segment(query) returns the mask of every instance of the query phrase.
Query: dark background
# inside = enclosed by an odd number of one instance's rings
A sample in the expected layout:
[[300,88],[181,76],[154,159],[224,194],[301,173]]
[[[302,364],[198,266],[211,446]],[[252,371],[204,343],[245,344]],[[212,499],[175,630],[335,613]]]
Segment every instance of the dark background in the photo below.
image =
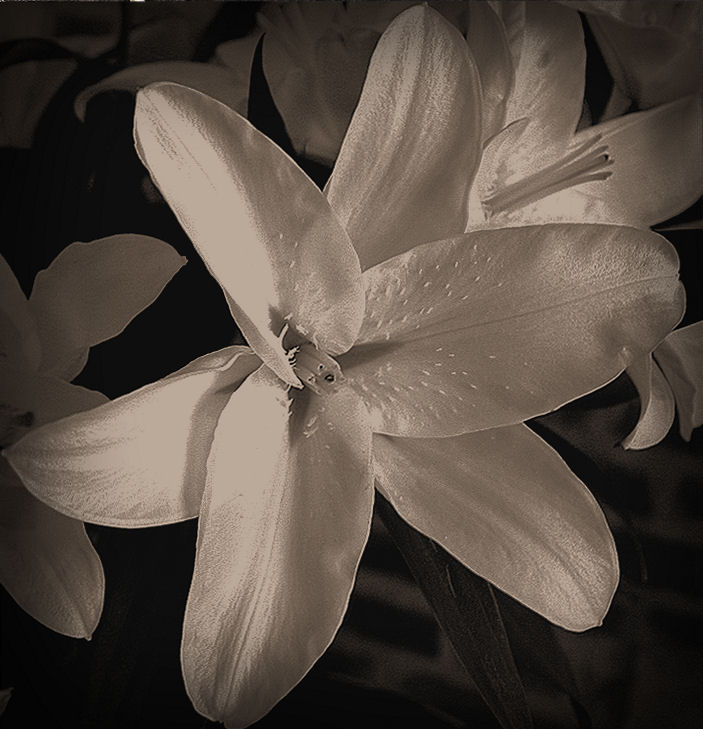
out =
[[[131,136],[133,97],[124,93],[106,93],[91,101],[84,124],[72,114],[73,98],[84,87],[130,63],[169,58],[207,60],[218,43],[250,31],[258,3],[193,3],[184,21],[167,3],[149,3],[149,8],[111,3],[72,4],[60,18],[44,2],[9,8],[6,2],[0,10],[6,40],[0,46],[0,71],[31,58],[50,65],[63,57],[76,65],[41,112],[31,146],[0,148],[2,251],[27,294],[35,275],[69,243],[124,232],[147,233],[169,242],[190,260],[157,301],[115,339],[95,347],[78,382],[116,397],[172,372],[197,356],[231,343],[237,334],[218,285],[212,280],[135,155]],[[634,388],[623,375],[610,386],[530,424],[559,451],[601,502],[615,535],[622,566],[622,582],[603,628],[576,635],[559,630],[503,595],[498,598],[537,728],[594,727],[598,729],[690,729],[703,717],[701,639],[703,631],[703,531],[702,434],[695,430],[691,444],[682,442],[675,427],[663,443],[644,452],[626,452],[617,445],[635,424],[639,407]],[[46,726],[81,729],[129,727],[205,727],[211,724],[193,711],[183,689],[179,661],[180,629],[194,556],[195,521],[166,527],[129,531],[88,525],[88,531],[102,559],[108,583],[103,619],[90,642],[64,638],[37,624],[2,591],[2,687],[15,687],[0,727]],[[376,519],[347,616],[331,648],[293,692],[256,726],[357,727],[498,727],[456,658],[380,519]],[[689,302],[685,325],[701,319],[701,230],[678,230],[665,233],[679,250]],[[594,119],[603,110],[612,82],[590,34],[587,97]],[[279,143],[286,144],[285,132],[261,81],[254,83],[250,117]],[[110,41],[96,57],[88,58],[55,45],[56,36],[81,35]],[[19,86],[3,90],[2,105],[11,104],[33,90]],[[556,676],[563,669],[555,645],[566,654],[574,685]],[[319,185],[330,171],[300,160]],[[700,205],[677,217],[678,223],[702,218]]]

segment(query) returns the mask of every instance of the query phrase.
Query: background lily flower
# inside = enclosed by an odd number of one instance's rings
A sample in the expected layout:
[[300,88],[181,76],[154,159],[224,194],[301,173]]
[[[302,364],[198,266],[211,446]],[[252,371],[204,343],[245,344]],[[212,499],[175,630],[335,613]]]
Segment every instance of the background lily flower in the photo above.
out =
[[703,9],[699,2],[681,1],[666,2],[644,2],[585,0],[575,2],[569,0],[567,4],[584,12],[616,86],[605,113],[612,115],[619,107],[623,112],[633,103],[637,109],[645,109],[701,90],[701,76],[696,71],[703,61]]
[[[487,143],[472,186],[467,229],[565,221],[624,224],[647,227],[681,212],[703,195],[703,127],[700,97],[690,96],[644,112],[634,113],[577,131],[586,69],[582,30],[577,17],[567,9],[534,4],[512,7],[501,6],[505,44],[510,44],[515,64],[501,75],[515,80],[507,102],[502,131]],[[674,418],[673,398],[656,363],[648,356],[629,373],[640,394],[642,406],[639,423],[622,444],[629,448],[646,448],[664,439]],[[520,7],[524,12],[516,19],[515,9]],[[510,65],[510,57],[503,54],[502,61]],[[495,53],[490,61],[502,58]],[[545,89],[541,95],[533,89]],[[680,341],[692,341],[692,335]]]
[[[665,241],[651,233],[618,227],[558,226],[472,233],[415,247],[361,273],[357,252],[365,219],[392,250],[399,244],[371,213],[378,201],[349,185],[345,196],[343,167],[325,197],[287,156],[228,107],[195,91],[173,84],[157,84],[139,93],[135,121],[136,149],[225,294],[232,313],[258,358],[244,352],[214,354],[229,382],[217,395],[229,396],[224,408],[178,394],[181,374],[27,436],[8,453],[30,489],[58,508],[102,522],[130,526],[181,520],[202,490],[196,565],[184,623],[182,660],[187,690],[198,711],[236,727],[252,723],[298,682],[330,643],[344,614],[370,521],[374,477],[400,513],[473,569],[554,622],[577,631],[599,624],[617,583],[617,560],[607,525],[593,498],[553,451],[521,423],[612,380],[638,352],[647,352],[679,319],[682,306],[675,254]],[[444,94],[471,68],[467,48],[456,32],[431,11],[417,7],[397,18],[379,43],[359,109],[383,96],[410,116],[401,133],[388,135],[381,126],[378,159],[388,189],[419,184],[398,151],[419,149],[427,121],[410,104],[407,79],[418,83],[440,63],[447,82],[421,92]],[[212,436],[197,442],[167,440],[170,431],[183,434],[190,425],[170,425],[157,448],[143,452],[128,432],[133,422],[157,423],[156,392],[173,403],[169,424],[195,416],[218,420]],[[198,479],[161,480],[174,474],[161,463],[184,445],[187,461],[203,465]],[[475,125],[474,88],[462,82],[449,128],[458,117]],[[371,151],[360,144],[353,124],[340,155],[367,165]],[[424,484],[439,483],[447,498],[428,499]],[[407,465],[417,469],[418,483],[407,483]],[[427,457],[428,437],[437,460]]]
[[[0,395],[0,445],[5,449],[31,429],[106,402],[105,395],[69,383],[85,365],[89,347],[117,335],[133,317],[152,302],[184,262],[167,244],[144,236],[115,236],[90,243],[74,243],[63,251],[48,268],[37,275],[28,301],[4,258],[0,258],[0,351],[2,355]],[[89,638],[98,623],[103,604],[104,578],[100,561],[85,532],[83,524],[53,511],[29,493],[5,459],[0,462],[0,581],[21,607],[47,627],[70,636]]]

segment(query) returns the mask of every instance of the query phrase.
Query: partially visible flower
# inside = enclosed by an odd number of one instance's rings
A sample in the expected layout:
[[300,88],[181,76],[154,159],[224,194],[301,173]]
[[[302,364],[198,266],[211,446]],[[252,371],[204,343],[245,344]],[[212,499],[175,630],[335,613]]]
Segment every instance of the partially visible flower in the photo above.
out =
[[692,430],[703,424],[703,321],[673,331],[653,352],[653,357],[647,357],[631,365],[627,371],[639,391],[642,402],[640,418],[636,428],[623,442],[623,447],[635,449],[647,448],[661,441],[669,431],[677,410],[679,422],[679,431],[683,439],[690,440]]
[[118,3],[58,3],[52,4],[20,3],[3,3],[2,8],[3,23],[0,32],[0,41],[37,44],[38,59],[1,64],[0,73],[0,146],[27,148],[31,146],[37,125],[52,98],[83,61],[103,55],[118,46],[121,31],[126,34],[125,61],[130,64],[168,65],[171,59],[190,58],[204,29],[217,11],[217,5],[204,3],[133,4],[128,8],[129,27],[122,28],[125,17]]
[[[6,448],[34,428],[76,412],[89,409],[108,401],[104,395],[69,383],[85,365],[89,347],[117,335],[135,315],[151,303],[184,262],[167,244],[144,236],[115,236],[88,243],[75,243],[66,248],[47,269],[38,273],[28,301],[4,258],[0,258],[0,447]],[[91,637],[102,611],[104,579],[101,565],[81,523],[54,511],[27,492],[5,458],[0,461],[0,582],[23,609],[50,629],[74,637]]]
[[[611,535],[595,500],[555,453],[523,423],[611,380],[636,356],[651,349],[679,319],[683,305],[674,250],[656,234],[622,227],[562,225],[474,232],[397,251],[416,235],[435,231],[455,174],[478,161],[456,144],[455,134],[480,136],[480,97],[466,46],[458,33],[425,7],[399,15],[378,43],[357,110],[340,154],[333,187],[326,198],[288,157],[235,112],[196,91],[172,84],[153,85],[138,94],[134,138],[142,160],[217,281],[252,349],[231,348],[203,357],[179,373],[87,413],[77,414],[27,435],[6,454],[29,488],[48,503],[73,516],[117,526],[160,524],[200,515],[196,563],[184,621],[182,663],[187,690],[197,710],[232,727],[248,725],[262,716],[299,681],[328,646],[342,620],[370,524],[374,481],[403,517],[481,575],[560,626],[579,631],[600,624],[618,581],[617,559]],[[368,259],[375,256],[373,235],[386,256],[363,273],[355,248]],[[417,211],[420,188],[426,193],[426,207]]]
[[[491,64],[501,62],[507,66],[501,77],[514,80],[509,89],[500,131],[488,141],[471,187],[467,230],[557,222],[577,222],[619,224],[647,227],[680,213],[703,194],[703,128],[700,97],[689,96],[644,112],[633,113],[576,132],[581,113],[585,71],[585,52],[579,19],[569,9],[529,3],[500,6],[505,43],[511,47],[511,56],[493,54]],[[640,394],[642,409],[639,423],[622,444],[627,448],[646,448],[662,440],[673,421],[673,399],[661,373],[649,354],[628,371]],[[683,390],[679,390],[679,407],[684,399]]]
[[[703,65],[703,5],[697,0],[662,2],[655,0],[633,2],[629,0],[583,0],[579,2],[568,1],[568,5],[584,12],[615,83],[615,91],[621,98],[623,111],[632,103],[639,109],[646,109],[694,93],[701,93],[703,82],[700,69]],[[608,113],[613,114],[612,102]]]

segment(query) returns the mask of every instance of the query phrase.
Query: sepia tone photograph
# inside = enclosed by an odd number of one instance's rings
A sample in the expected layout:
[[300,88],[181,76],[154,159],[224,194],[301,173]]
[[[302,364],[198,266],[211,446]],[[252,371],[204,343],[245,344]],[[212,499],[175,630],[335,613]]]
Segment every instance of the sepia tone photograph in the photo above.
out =
[[703,715],[703,153],[703,0],[288,0],[280,2],[189,0],[0,0],[0,500],[0,729],[294,729],[694,729]]

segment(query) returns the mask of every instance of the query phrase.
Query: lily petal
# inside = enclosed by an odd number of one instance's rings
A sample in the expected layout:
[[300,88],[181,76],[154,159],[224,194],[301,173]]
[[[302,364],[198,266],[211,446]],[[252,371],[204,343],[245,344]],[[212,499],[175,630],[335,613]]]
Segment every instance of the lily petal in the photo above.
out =
[[285,382],[300,387],[279,336],[286,322],[298,333],[333,355],[349,348],[356,337],[363,314],[363,299],[358,260],[349,240],[321,192],[294,162],[250,123],[224,105],[196,91],[173,84],[155,84],[138,93],[135,120],[135,138],[139,155],[212,273],[227,294],[232,313],[251,347]]
[[14,274],[4,258],[0,255],[0,351],[6,362],[24,366],[31,370],[36,370],[41,356],[41,351],[35,322],[25,296]]
[[579,132],[574,138],[574,144],[579,145],[596,136],[600,137],[599,144],[607,145],[612,164],[608,169],[612,174],[606,179],[583,183],[561,191],[514,212],[497,217],[494,225],[519,225],[549,222],[599,222],[647,227],[667,219],[686,209],[703,194],[703,121],[700,98],[690,96],[650,110],[626,115]]
[[99,392],[68,383],[55,377],[41,375],[25,368],[20,369],[4,363],[0,364],[0,404],[20,417],[19,421],[25,429],[49,423],[74,413],[94,408],[107,402],[108,398]]
[[404,11],[390,24],[374,51],[360,99],[326,190],[330,203],[348,232],[365,268],[423,242],[440,238],[465,228],[469,186],[480,155],[481,127],[480,80],[464,39],[442,16],[425,6],[417,6]]
[[251,54],[248,60],[248,67],[228,68],[210,63],[202,63],[182,61],[171,61],[141,64],[124,69],[86,88],[76,97],[74,108],[77,116],[83,121],[88,103],[96,95],[109,91],[127,91],[136,94],[139,89],[156,82],[174,82],[198,90],[219,101],[242,114],[246,114],[249,88],[249,77],[251,66],[251,60],[256,45],[248,38],[237,41],[247,41],[247,49],[251,44]]
[[633,362],[626,371],[638,391],[641,404],[640,416],[634,429],[622,442],[623,448],[639,450],[650,447],[660,442],[667,434],[674,420],[675,414],[675,405],[673,393],[666,379],[657,365],[653,361],[650,353],[646,356]]
[[685,296],[677,278],[678,259],[672,245],[654,233],[616,226],[555,225],[478,232],[421,246],[364,272],[368,307],[359,339],[353,350],[338,359],[346,378],[367,403],[375,432],[412,437],[445,436],[517,423],[554,409],[609,382],[634,359],[651,351],[681,319]]
[[470,569],[554,623],[573,631],[582,631],[601,624],[618,583],[619,571],[614,542],[603,514],[593,496],[553,449],[523,424],[445,439],[408,439],[374,435],[374,456],[378,485],[403,518],[421,532],[434,539]]
[[507,100],[506,123],[529,117],[530,122],[523,139],[522,156],[527,159],[549,144],[568,142],[575,131],[581,115],[584,94],[586,54],[581,23],[578,13],[550,2],[524,2],[524,24],[520,35],[519,58],[516,64],[513,92]]
[[52,630],[75,638],[90,638],[98,623],[102,610],[104,590],[104,577],[100,560],[85,532],[83,525],[52,510],[33,497],[21,484],[6,462],[0,460],[0,582],[24,611]]
[[686,441],[690,440],[692,430],[703,423],[703,374],[701,364],[703,360],[703,322],[698,322],[672,332],[654,352],[656,360],[662,369],[673,391],[678,412],[680,434]]
[[289,401],[284,385],[263,367],[241,386],[223,412],[217,428],[208,467],[208,480],[200,518],[195,570],[185,616],[182,649],[182,662],[187,691],[197,711],[230,727],[246,727],[261,717],[304,676],[331,642],[343,618],[362,551],[369,533],[373,499],[373,482],[370,463],[371,435],[362,403],[348,390],[321,399],[307,390],[295,395],[289,418]]
[[514,70],[505,27],[495,12],[488,3],[466,3],[468,18],[466,39],[480,78],[482,93],[482,136],[484,141],[499,131],[504,125],[507,103],[513,90]]
[[87,361],[89,347],[118,335],[133,318],[154,301],[166,285],[186,261],[170,245],[151,237],[139,235],[115,235],[86,243],[73,243],[63,250],[46,269],[37,274],[29,301],[30,308],[33,312],[42,349],[41,372],[71,381],[81,370]]
[[48,505],[69,516],[109,526],[130,527],[151,526],[179,521],[197,516],[205,480],[205,466],[217,420],[232,393],[243,379],[259,365],[260,361],[248,348],[233,346],[200,358],[182,371],[90,411],[77,414],[54,424],[34,430],[4,453],[29,490]]

